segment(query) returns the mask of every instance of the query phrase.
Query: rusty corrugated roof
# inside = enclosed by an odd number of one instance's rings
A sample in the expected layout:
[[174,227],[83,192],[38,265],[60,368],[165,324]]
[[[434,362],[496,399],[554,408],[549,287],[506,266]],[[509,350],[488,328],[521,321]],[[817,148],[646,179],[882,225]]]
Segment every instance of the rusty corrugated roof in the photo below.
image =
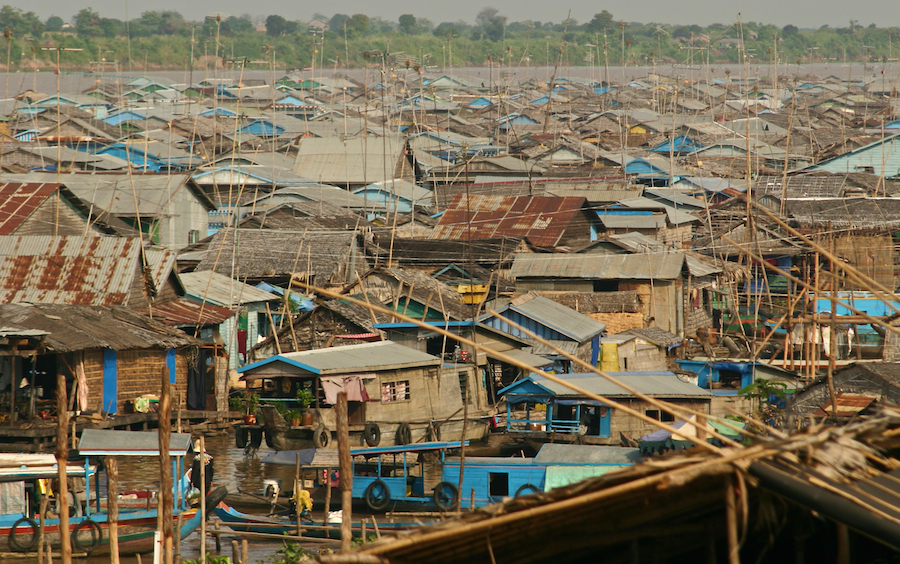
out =
[[584,197],[508,196],[465,195],[457,194],[433,231],[431,239],[467,239],[471,221],[471,238],[478,239],[501,237],[527,238],[531,244],[540,247],[552,247],[557,245],[574,217],[580,212],[585,202]]
[[0,303],[28,302],[37,303],[83,305],[125,305],[140,261],[140,240],[135,238],[26,236],[0,235]]
[[51,195],[61,186],[55,183],[2,183],[0,187],[0,235],[9,235],[15,232],[34,211]]
[[180,298],[166,303],[154,306],[151,311],[144,309],[139,312],[146,315],[152,314],[152,318],[167,325],[175,327],[219,325],[234,315],[234,311],[207,303],[202,308],[202,317],[201,313],[201,304],[186,298]]

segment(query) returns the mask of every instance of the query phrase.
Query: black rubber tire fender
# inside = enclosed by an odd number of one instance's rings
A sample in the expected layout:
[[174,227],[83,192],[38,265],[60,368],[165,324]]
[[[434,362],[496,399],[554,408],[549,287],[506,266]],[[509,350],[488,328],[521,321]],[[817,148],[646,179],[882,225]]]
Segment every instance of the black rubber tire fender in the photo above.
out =
[[219,486],[211,492],[207,494],[206,501],[205,499],[206,513],[207,517],[213,514],[216,506],[225,499],[228,493],[226,486]]
[[326,428],[324,424],[320,424],[313,432],[313,443],[316,448],[328,448],[331,441],[331,436],[330,431]]
[[449,482],[441,482],[434,488],[433,495],[433,500],[438,509],[445,512],[455,509],[458,493],[457,486]]
[[430,442],[441,441],[441,434],[440,427],[434,424],[430,424],[427,429],[426,434],[426,441]]
[[251,429],[249,433],[249,445],[253,448],[258,449],[261,445],[263,441],[264,430],[261,428],[258,429]]
[[[71,541],[74,549],[80,550],[89,554],[101,544],[103,535],[101,527],[93,520],[87,519],[78,523],[74,528],[72,532]],[[79,533],[83,531],[88,528],[91,532],[91,539],[90,544],[83,543],[79,537]]]
[[[29,552],[36,548],[39,538],[39,526],[35,521],[27,517],[22,517],[13,524],[8,535],[8,545],[10,549],[16,552]],[[31,528],[32,532],[31,539],[27,542],[22,542],[24,539],[16,534],[16,531],[22,523]]]
[[395,439],[395,443],[398,445],[407,445],[412,442],[411,433],[411,428],[409,424],[405,422],[400,424],[396,432]]
[[249,438],[249,433],[247,429],[242,426],[237,426],[235,430],[235,444],[236,448],[241,449],[245,448],[247,446]]
[[365,443],[370,447],[375,447],[380,444],[381,436],[381,430],[377,423],[373,422],[368,422],[365,427],[363,432]]
[[[383,480],[377,479],[368,486],[364,493],[364,500],[367,506],[372,512],[377,513],[385,511],[389,505],[391,500],[390,488]],[[380,487],[385,493],[384,497],[379,499],[376,492]]]
[[540,489],[536,486],[530,483],[526,483],[519,488],[517,490],[514,497],[517,498],[528,495],[539,493]]

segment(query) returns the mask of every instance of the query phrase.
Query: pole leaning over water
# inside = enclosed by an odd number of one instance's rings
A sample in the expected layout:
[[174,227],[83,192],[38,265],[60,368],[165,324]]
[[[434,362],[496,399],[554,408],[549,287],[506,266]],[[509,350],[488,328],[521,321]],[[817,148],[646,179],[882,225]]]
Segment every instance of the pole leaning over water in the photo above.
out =
[[345,391],[337,394],[337,403],[335,407],[340,470],[340,487],[342,499],[341,542],[341,551],[346,552],[350,550],[352,533],[351,533],[352,481],[352,463],[350,453],[350,448],[347,395]]

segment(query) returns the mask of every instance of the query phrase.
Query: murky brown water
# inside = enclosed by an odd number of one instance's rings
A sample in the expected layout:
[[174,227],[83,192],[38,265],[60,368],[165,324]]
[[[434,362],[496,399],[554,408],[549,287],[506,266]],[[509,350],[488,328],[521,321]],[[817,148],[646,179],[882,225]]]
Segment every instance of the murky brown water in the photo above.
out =
[[[233,435],[206,438],[206,448],[213,457],[214,471],[213,487],[226,486],[230,492],[237,492],[239,487],[243,491],[258,493],[262,490],[263,479],[270,478],[281,479],[285,485],[293,481],[294,468],[289,466],[262,465],[259,460],[272,450],[263,445],[254,457],[245,457],[242,450],[235,448]],[[121,491],[147,489],[158,490],[159,479],[158,470],[158,459],[154,457],[119,457],[120,486]],[[275,542],[253,542],[249,546],[249,563],[268,562],[282,544]],[[181,555],[183,559],[197,559],[200,553],[200,536],[198,530],[181,542]],[[231,537],[222,537],[222,554],[232,557]],[[89,564],[109,563],[109,556],[76,560]],[[207,552],[216,555],[213,538],[207,539]],[[121,561],[128,564],[137,563],[136,557],[123,557]],[[153,564],[149,556],[144,556],[141,564]],[[321,548],[321,543],[307,547],[315,552]],[[105,490],[105,484],[101,484],[101,490]]]

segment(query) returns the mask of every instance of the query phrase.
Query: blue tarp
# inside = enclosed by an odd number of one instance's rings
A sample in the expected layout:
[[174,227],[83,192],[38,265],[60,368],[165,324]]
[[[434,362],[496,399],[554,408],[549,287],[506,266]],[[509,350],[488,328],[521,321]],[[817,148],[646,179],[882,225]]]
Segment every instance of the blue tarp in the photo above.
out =
[[[292,304],[298,311],[307,312],[313,310],[315,307],[313,300],[291,291],[290,298]],[[284,297],[285,290],[279,287],[271,285],[265,282],[261,282],[255,286],[261,290]]]

